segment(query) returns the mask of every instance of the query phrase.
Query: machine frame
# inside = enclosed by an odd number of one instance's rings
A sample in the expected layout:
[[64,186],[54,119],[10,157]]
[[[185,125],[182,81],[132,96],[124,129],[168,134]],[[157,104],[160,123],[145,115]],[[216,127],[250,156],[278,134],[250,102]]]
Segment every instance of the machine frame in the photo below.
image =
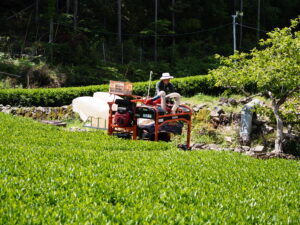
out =
[[[169,122],[177,122],[182,121],[186,123],[188,127],[187,130],[187,142],[186,146],[188,150],[190,147],[191,132],[192,110],[191,108],[185,105],[180,105],[177,113],[160,115],[158,108],[154,106],[144,105],[135,106],[134,110],[133,121],[133,126],[121,127],[114,123],[114,113],[112,109],[112,105],[116,103],[114,102],[108,102],[109,108],[108,132],[108,135],[112,135],[115,133],[121,133],[130,135],[132,138],[132,140],[137,140],[137,119],[142,118],[149,119],[153,119],[154,121],[155,130],[154,134],[155,136],[154,141],[158,141],[159,131],[160,127]],[[140,109],[142,110],[145,109],[155,112],[154,118],[144,117],[136,112]],[[134,103],[140,102],[143,103],[146,101],[142,99],[134,99],[130,101]],[[127,96],[134,98],[136,98],[140,96],[128,95],[122,95]]]

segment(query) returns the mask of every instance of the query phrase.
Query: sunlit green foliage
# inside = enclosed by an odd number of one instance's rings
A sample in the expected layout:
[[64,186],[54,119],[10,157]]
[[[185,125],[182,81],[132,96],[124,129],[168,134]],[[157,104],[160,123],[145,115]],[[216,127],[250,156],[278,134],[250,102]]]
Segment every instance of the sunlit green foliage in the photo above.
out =
[[210,72],[217,81],[216,85],[221,86],[233,87],[244,90],[247,85],[252,84],[257,87],[257,91],[262,93],[269,97],[272,101],[272,108],[277,124],[277,138],[275,142],[275,151],[279,152],[283,152],[283,122],[280,113],[280,107],[286,102],[288,98],[300,92],[300,32],[298,28],[300,24],[300,17],[291,21],[291,26],[281,29],[276,29],[268,34],[269,38],[261,41],[260,42],[262,49],[254,49],[249,53],[236,53],[235,55],[228,57],[220,57],[220,61],[224,65]]
[[210,72],[216,77],[218,86],[222,86],[235,87],[241,89],[246,87],[250,83],[254,83],[260,92],[265,92],[267,95],[270,91],[275,99],[279,99],[285,96],[292,90],[300,86],[300,32],[295,31],[300,21],[300,16],[298,19],[292,20],[292,26],[281,29],[276,29],[272,32],[268,33],[269,38],[265,40],[261,40],[260,44],[263,48],[262,50],[258,49],[254,49],[249,53],[237,53],[229,57],[220,57],[221,63],[224,65]]
[[[92,96],[94,92],[101,91],[108,91],[108,85],[96,85],[94,86],[62,88],[34,89],[12,89],[0,90],[0,103],[3,104],[15,105],[30,106],[60,106],[70,104],[74,98],[81,96]],[[223,90],[214,86],[214,82],[210,76],[195,76],[191,77],[173,79],[172,82],[174,84],[176,91],[185,96],[190,96],[200,92],[208,94],[218,94]],[[133,92],[137,95],[144,96],[147,94],[148,82],[138,82],[133,84],[134,88]],[[152,81],[151,86],[151,94],[154,95],[156,81]]]
[[205,151],[185,152],[173,149],[167,143],[156,143],[140,141],[128,141],[111,138],[98,132],[69,132],[58,128],[40,124],[29,119],[14,117],[0,113],[0,200],[0,220],[2,224],[133,224],[278,224],[299,224],[300,193],[299,161],[275,160],[264,161],[229,152],[213,152]]

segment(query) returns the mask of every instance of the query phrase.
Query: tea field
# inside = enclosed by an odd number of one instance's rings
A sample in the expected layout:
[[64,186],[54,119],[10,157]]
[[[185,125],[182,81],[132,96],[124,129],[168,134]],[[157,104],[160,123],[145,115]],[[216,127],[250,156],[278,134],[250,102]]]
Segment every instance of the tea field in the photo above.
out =
[[194,151],[180,151],[166,143],[156,143],[140,141],[127,141],[109,137],[100,132],[70,132],[59,128],[41,124],[30,119],[14,117],[0,113],[0,224],[300,224],[300,162],[278,159],[260,160],[230,152]]

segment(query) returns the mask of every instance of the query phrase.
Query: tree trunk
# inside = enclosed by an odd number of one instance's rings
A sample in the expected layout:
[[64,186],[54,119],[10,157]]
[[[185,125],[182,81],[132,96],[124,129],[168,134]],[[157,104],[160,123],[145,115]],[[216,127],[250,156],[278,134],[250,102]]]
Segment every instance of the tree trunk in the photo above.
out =
[[27,89],[30,89],[30,78],[29,71],[26,76],[27,85]]
[[154,59],[156,63],[157,60],[157,27],[158,11],[158,0],[155,0],[155,28],[154,43]]
[[77,31],[77,22],[78,8],[78,0],[74,0],[74,16],[73,14],[74,18],[74,31]]
[[105,47],[105,43],[103,40],[102,45],[103,59],[105,65],[106,62],[106,54]]
[[273,112],[274,112],[277,124],[276,138],[275,143],[275,148],[273,152],[278,153],[282,153],[283,151],[283,138],[284,140],[283,133],[283,122],[281,117],[280,116],[279,111],[279,107],[275,100],[275,99],[272,100],[272,104]]
[[[241,16],[240,19],[240,23],[239,30],[240,28],[239,43],[239,49],[241,52],[242,47],[242,43],[243,29],[242,31],[243,27],[243,16]],[[240,12],[243,12],[243,0],[241,0],[240,5]]]
[[141,65],[142,62],[143,50],[141,46],[139,49],[139,62]]
[[[39,0],[36,0],[35,16],[36,30],[35,40],[37,41],[38,37],[39,23]],[[37,55],[37,52],[36,53]]]
[[122,66],[124,63],[124,45],[122,41],[121,43],[121,60]]
[[67,0],[66,5],[66,13],[69,13],[70,7],[70,0]]
[[39,22],[39,0],[36,0],[35,16],[35,23],[38,24]]
[[54,27],[53,17],[50,18],[49,29],[49,43],[52,43],[53,41]]
[[54,26],[54,22],[55,10],[56,0],[48,0],[48,6],[49,22],[49,43],[52,43],[53,42]]
[[260,14],[261,2],[262,1],[258,0],[257,15],[257,37],[258,41],[260,37]]
[[31,13],[29,18],[28,21],[26,28],[25,39],[24,37],[24,42],[23,46],[21,50],[21,55],[23,52],[24,47],[25,49],[27,37],[29,30],[30,23],[31,21],[32,13]]
[[[172,0],[172,30],[175,35],[175,30],[176,26],[175,21],[176,17],[175,19],[175,0]],[[174,57],[172,57],[174,61],[175,45],[175,36],[173,36],[172,45],[172,56]]]
[[122,16],[121,7],[122,1],[120,0],[118,0],[118,43],[121,44],[122,40],[121,27],[122,23],[121,22],[122,18],[121,20]]

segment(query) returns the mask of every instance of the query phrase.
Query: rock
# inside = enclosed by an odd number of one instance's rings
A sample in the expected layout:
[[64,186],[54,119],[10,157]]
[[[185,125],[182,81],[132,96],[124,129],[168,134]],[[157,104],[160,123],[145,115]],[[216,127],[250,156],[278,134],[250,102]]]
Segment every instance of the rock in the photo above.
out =
[[206,106],[206,104],[200,104],[198,105],[193,107],[193,111],[196,112],[198,112]]
[[264,125],[263,124],[264,122],[255,118],[253,118],[252,123],[258,126]]
[[224,140],[230,143],[232,143],[232,138],[228,136],[226,136],[225,135]]
[[249,146],[240,146],[234,149],[235,152],[244,153],[249,152],[250,148]]
[[238,123],[240,123],[241,117],[241,113],[234,113],[233,112],[232,117],[233,122]]
[[40,122],[47,124],[51,124],[52,125],[66,127],[67,124],[64,122],[52,120],[41,120]]
[[49,114],[51,111],[52,110],[48,107],[46,108],[45,109],[45,114],[48,115],[49,115]]
[[229,106],[229,104],[227,103],[218,103],[218,106]]
[[240,153],[244,152],[242,148],[238,147],[234,149],[235,152],[239,152]]
[[251,149],[252,151],[256,153],[260,153],[264,151],[265,147],[260,145],[258,146],[254,147],[256,148]]
[[210,113],[210,117],[218,117],[220,115],[215,111],[211,111]]
[[246,104],[252,100],[251,98],[242,98],[238,100],[238,103],[245,104]]
[[282,158],[285,159],[293,160],[297,159],[294,155],[282,153],[266,152],[258,153],[252,152],[250,156],[252,156],[256,158],[263,159]]
[[212,117],[212,120],[217,123],[220,123],[220,119],[217,115],[216,117]]
[[200,109],[196,107],[194,107],[192,108],[193,112],[197,113],[198,112],[199,112]]
[[9,108],[5,108],[1,111],[6,114],[10,114],[11,113],[11,109]]
[[72,127],[68,129],[70,130],[68,131],[75,132],[86,132],[87,130],[86,129],[82,129],[77,127]]
[[246,154],[244,155],[253,156],[251,157],[255,156],[255,153],[251,151],[248,151],[244,153]]
[[206,149],[213,150],[220,150],[219,146],[215,144],[209,144],[205,146]]
[[201,104],[197,105],[197,108],[202,109],[208,105],[205,104]]
[[204,143],[199,143],[201,144],[195,144],[192,146],[192,150],[195,150],[202,149],[206,146],[205,145]]
[[229,98],[228,101],[229,104],[233,106],[239,105],[238,104],[238,103],[235,99],[231,98]]
[[224,103],[228,103],[228,99],[224,97],[221,97],[219,100],[219,102],[223,104]]
[[251,148],[248,146],[244,146],[246,145],[242,146],[241,145],[241,149],[244,151],[250,151]]
[[45,108],[40,106],[35,109],[36,111],[45,112]]
[[225,114],[221,114],[219,117],[220,119],[220,123],[223,125],[227,125],[230,121],[230,116]]
[[250,156],[252,156],[259,159],[269,159],[269,158],[268,154],[264,153],[252,153],[254,154]]
[[17,113],[18,109],[17,107],[12,107],[10,113],[11,114],[15,115]]
[[220,114],[224,114],[225,113],[223,109],[217,106],[215,108],[214,106],[214,111],[218,113],[220,116]]
[[273,133],[274,132],[274,128],[270,126],[266,125],[265,125],[263,129],[266,133]]

